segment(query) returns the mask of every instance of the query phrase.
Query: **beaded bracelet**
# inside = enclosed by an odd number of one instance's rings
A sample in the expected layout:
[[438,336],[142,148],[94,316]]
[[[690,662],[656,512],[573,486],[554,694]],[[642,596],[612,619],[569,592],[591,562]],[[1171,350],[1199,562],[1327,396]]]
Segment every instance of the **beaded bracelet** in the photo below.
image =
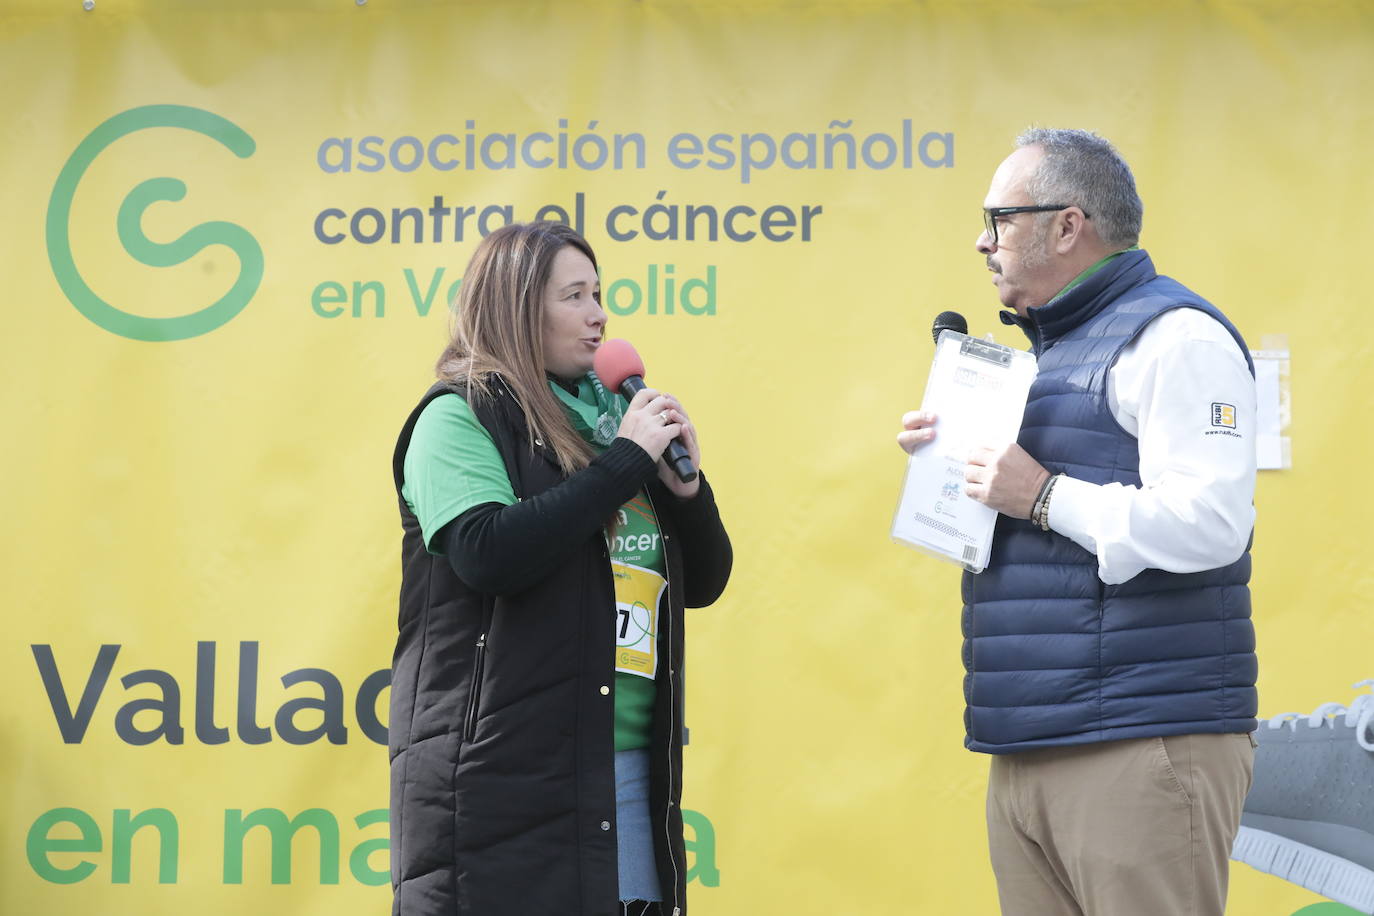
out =
[[1055,485],[1061,475],[1052,475],[1045,483],[1032,509],[1031,522],[1047,533],[1050,529],[1049,522],[1049,507]]
[[1034,499],[1029,518],[1033,525],[1040,526],[1039,518],[1042,505],[1047,493],[1053,482],[1053,475],[1048,475]]

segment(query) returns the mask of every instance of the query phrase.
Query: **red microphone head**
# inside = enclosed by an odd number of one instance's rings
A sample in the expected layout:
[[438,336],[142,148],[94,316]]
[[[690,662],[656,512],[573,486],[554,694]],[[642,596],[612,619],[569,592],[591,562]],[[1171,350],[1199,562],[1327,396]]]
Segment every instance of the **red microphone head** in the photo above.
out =
[[597,377],[608,390],[618,392],[625,380],[631,376],[644,377],[645,371],[643,361],[630,343],[622,339],[611,339],[603,342],[596,352],[594,358],[594,370]]

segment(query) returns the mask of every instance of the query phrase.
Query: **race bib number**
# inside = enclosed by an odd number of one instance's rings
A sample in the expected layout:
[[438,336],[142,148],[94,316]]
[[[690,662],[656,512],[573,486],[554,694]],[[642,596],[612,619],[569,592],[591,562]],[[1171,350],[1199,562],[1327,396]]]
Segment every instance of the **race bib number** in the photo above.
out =
[[668,583],[663,576],[652,570],[624,563],[611,562],[615,586],[615,634],[616,638],[615,671],[652,679],[656,676],[658,614],[659,600]]

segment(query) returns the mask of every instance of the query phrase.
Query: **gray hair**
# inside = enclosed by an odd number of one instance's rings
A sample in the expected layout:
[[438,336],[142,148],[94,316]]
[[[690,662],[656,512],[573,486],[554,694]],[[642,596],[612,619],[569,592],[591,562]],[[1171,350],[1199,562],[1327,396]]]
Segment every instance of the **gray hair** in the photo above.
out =
[[1027,183],[1027,192],[1035,205],[1066,204],[1080,207],[1090,218],[1102,242],[1111,248],[1125,248],[1137,244],[1142,223],[1143,207],[1131,170],[1111,143],[1091,131],[1072,129],[1029,128],[1016,138],[1016,147],[1039,146],[1045,150],[1045,157]]

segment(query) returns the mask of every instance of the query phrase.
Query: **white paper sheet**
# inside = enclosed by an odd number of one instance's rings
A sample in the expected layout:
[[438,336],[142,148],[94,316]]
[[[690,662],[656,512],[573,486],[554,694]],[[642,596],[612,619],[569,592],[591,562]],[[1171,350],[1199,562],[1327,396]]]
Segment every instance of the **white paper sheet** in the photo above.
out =
[[947,331],[942,332],[920,409],[937,414],[936,437],[910,457],[891,533],[894,540],[980,573],[986,566],[990,555],[996,511],[964,495],[964,474],[970,449],[980,446],[997,448],[1017,439],[1030,385],[1036,373],[1033,355]]

